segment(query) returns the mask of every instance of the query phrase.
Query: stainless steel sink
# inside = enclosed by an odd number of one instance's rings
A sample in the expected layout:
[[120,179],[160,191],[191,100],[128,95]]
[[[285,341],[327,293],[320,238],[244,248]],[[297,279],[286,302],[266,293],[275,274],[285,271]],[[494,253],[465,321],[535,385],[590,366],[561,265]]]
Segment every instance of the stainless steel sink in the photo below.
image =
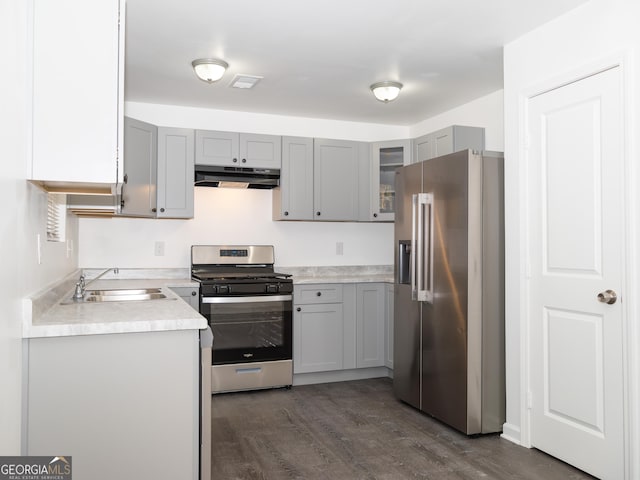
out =
[[[139,301],[161,299],[167,298],[165,294],[156,292],[152,293],[124,293],[114,294],[109,291],[103,291],[104,294],[100,294],[98,295],[91,293],[83,300],[86,302],[108,302]],[[139,290],[136,292],[144,292]]]
[[146,288],[144,289],[120,289],[98,290],[87,290],[86,293],[92,296],[124,296],[137,295],[156,294],[161,293],[161,288]]
[[162,299],[173,300],[176,298],[168,297],[162,292],[161,288],[139,288],[135,289],[114,289],[92,290],[87,290],[81,299],[71,298],[61,303],[64,305],[70,304],[87,303],[114,302],[144,301],[157,300]]

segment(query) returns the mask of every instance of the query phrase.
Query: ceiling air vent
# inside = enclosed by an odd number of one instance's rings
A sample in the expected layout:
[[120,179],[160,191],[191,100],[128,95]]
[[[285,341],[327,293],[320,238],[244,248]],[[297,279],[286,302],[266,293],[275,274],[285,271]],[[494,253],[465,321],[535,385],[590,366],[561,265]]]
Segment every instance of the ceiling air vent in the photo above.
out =
[[234,88],[247,89],[251,89],[264,77],[260,76],[256,76],[240,74],[236,74],[229,85]]

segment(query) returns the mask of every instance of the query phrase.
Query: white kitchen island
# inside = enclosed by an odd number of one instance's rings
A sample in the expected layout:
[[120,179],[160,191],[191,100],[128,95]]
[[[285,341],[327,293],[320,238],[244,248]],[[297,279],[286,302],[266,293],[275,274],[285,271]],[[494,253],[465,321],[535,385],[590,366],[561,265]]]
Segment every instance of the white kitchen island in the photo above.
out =
[[54,289],[31,299],[31,308],[25,307],[26,312],[37,313],[25,318],[25,403],[23,423],[23,455],[71,456],[74,478],[98,480],[151,478],[158,479],[197,479],[199,474],[199,382],[200,330],[207,327],[207,321],[169,289],[170,285],[183,286],[189,283],[189,279],[125,280],[98,280],[89,288],[160,288],[167,298],[146,301],[64,304],[69,294],[68,285],[62,285],[57,289],[64,292],[57,302],[51,303],[56,296]]

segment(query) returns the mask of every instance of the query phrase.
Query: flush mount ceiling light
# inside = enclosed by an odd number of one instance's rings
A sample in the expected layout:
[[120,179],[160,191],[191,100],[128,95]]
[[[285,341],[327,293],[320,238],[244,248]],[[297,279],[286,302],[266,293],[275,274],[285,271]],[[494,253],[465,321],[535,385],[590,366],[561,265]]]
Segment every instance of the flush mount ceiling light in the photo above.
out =
[[210,58],[206,58],[204,59],[198,59],[193,61],[192,64],[194,70],[197,76],[202,80],[206,82],[211,83],[218,81],[223,75],[228,67],[228,64],[222,60]]
[[380,101],[387,103],[397,98],[403,86],[401,83],[393,81],[381,81],[383,82],[378,82],[371,85],[370,88],[376,98]]

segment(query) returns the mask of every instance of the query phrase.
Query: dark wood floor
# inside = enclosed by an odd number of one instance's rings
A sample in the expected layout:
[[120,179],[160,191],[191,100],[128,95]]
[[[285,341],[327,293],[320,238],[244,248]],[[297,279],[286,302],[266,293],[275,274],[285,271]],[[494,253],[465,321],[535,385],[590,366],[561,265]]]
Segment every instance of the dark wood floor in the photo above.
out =
[[517,446],[495,435],[469,438],[395,399],[392,392],[392,382],[388,378],[294,387],[290,390],[283,389],[218,395],[213,395],[213,452],[212,479],[217,480],[250,479],[329,479],[333,480],[372,479],[380,480],[425,479],[443,480],[458,479],[487,479],[560,480],[593,478],[539,451]]

